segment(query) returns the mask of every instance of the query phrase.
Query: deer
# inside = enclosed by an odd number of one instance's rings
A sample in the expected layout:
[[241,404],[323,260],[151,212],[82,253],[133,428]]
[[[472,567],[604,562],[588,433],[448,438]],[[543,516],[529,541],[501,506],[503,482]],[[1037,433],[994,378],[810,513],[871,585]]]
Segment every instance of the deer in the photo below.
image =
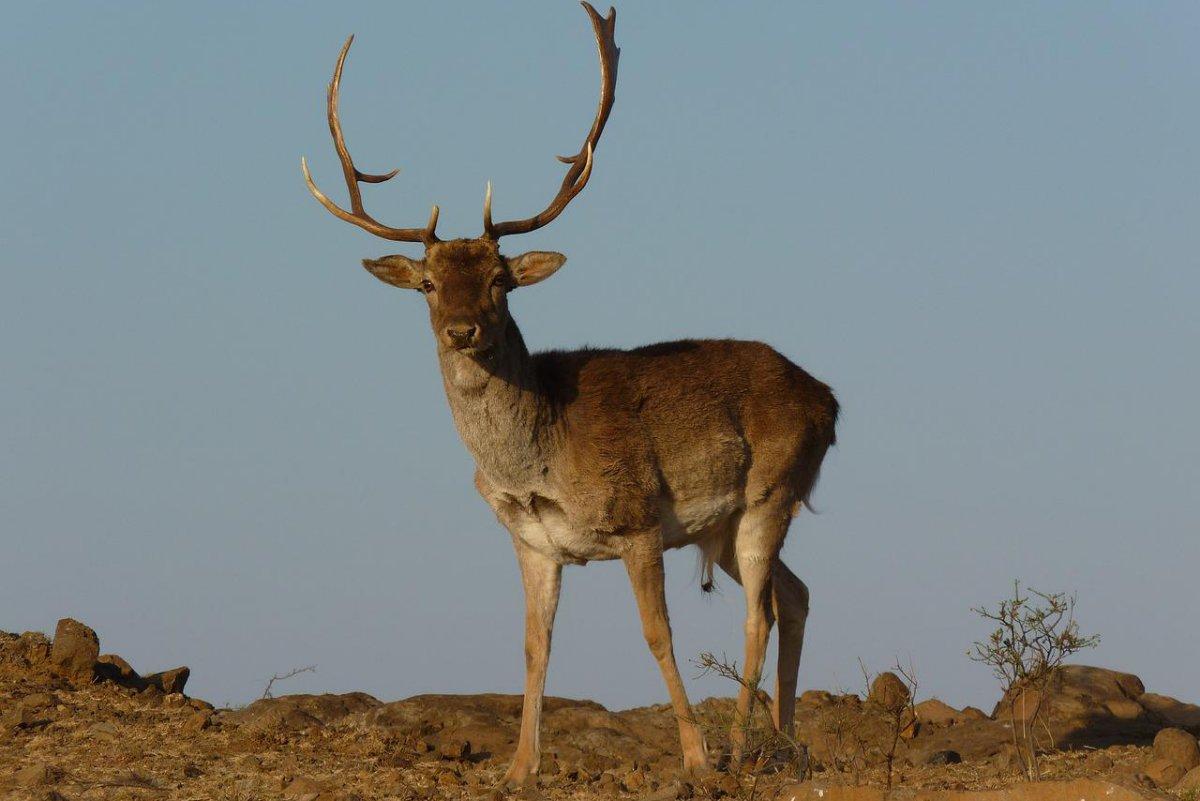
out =
[[808,502],[827,450],[834,444],[839,405],[831,389],[768,345],[754,341],[687,339],[625,350],[593,348],[530,353],[508,306],[508,293],[545,281],[565,264],[565,255],[540,250],[507,257],[499,249],[499,238],[535,231],[551,223],[586,186],[593,171],[595,151],[613,106],[619,53],[615,40],[615,8],[604,17],[584,1],[598,48],[601,80],[599,106],[579,153],[557,158],[569,166],[558,191],[543,211],[524,219],[493,222],[491,182],[486,185],[482,233],[475,238],[439,239],[437,204],[423,227],[394,228],[377,221],[364,208],[360,184],[383,183],[398,173],[370,174],[357,170],[343,137],[337,104],[343,67],[354,36],[348,37],[338,56],[327,95],[327,119],[349,195],[349,210],[336,204],[315,185],[306,160],[300,164],[309,192],[333,215],[385,240],[423,245],[421,259],[399,254],[361,261],[367,271],[386,284],[424,294],[445,393],[456,429],[475,462],[474,486],[510,535],[523,585],[525,678],[518,744],[501,784],[510,788],[529,782],[538,772],[540,717],[563,567],[599,560],[622,560],[635,597],[644,639],[662,675],[678,725],[684,770],[703,772],[711,768],[707,745],[691,708],[676,661],[664,587],[664,550],[697,546],[705,591],[712,588],[714,565],[743,587],[745,598],[745,653],[730,740],[733,760],[743,760],[752,690],[761,674],[770,632],[778,622],[779,642],[772,724],[782,732],[793,732],[797,681],[809,603],[808,587],[779,558],[791,521]]

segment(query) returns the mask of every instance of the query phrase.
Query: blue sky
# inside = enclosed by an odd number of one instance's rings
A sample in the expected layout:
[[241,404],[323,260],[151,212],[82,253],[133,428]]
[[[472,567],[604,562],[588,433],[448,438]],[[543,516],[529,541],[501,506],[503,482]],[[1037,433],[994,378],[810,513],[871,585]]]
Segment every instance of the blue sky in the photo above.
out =
[[[550,228],[505,242],[508,252],[554,248],[571,259],[553,280],[513,296],[514,311],[532,347],[636,344],[695,335],[765,339],[836,389],[845,414],[814,505],[793,527],[784,556],[814,593],[800,686],[857,687],[859,657],[874,669],[911,656],[926,694],[987,706],[997,697],[989,674],[963,653],[986,629],[968,607],[1000,598],[1017,576],[1040,588],[1079,591],[1081,624],[1104,639],[1087,661],[1137,672],[1153,690],[1196,700],[1198,524],[1200,221],[1200,7],[1187,3],[635,4],[619,7],[620,82],[590,186]],[[0,82],[7,109],[0,133],[0,371],[0,629],[52,629],[58,616],[79,616],[142,671],[190,664],[191,692],[219,703],[252,699],[272,673],[315,663],[289,690],[365,690],[388,699],[426,691],[520,691],[521,595],[509,541],[471,485],[472,466],[445,407],[422,299],[375,282],[357,262],[401,249],[333,219],[304,190],[298,159],[306,154],[321,187],[345,198],[324,120],[324,88],[341,41],[357,33],[343,85],[342,121],[360,169],[403,173],[366,193],[368,209],[393,225],[422,225],[433,201],[442,205],[442,235],[477,235],[485,181],[494,181],[499,220],[539,210],[563,174],[553,155],[576,151],[592,115],[598,79],[589,25],[574,2],[519,3],[24,4],[7,9],[0,37]],[[619,564],[568,568],[547,689],[623,707],[666,698]],[[740,654],[742,597],[729,581],[715,598],[700,597],[692,553],[669,556],[669,595],[681,663],[703,650]],[[693,699],[731,691],[717,679],[689,681]]]

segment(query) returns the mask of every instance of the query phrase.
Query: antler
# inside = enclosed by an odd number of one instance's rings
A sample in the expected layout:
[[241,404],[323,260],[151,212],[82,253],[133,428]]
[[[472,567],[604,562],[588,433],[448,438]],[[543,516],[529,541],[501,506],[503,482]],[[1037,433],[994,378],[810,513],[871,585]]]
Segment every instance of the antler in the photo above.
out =
[[526,233],[542,227],[555,219],[586,185],[591,175],[594,151],[610,113],[615,97],[615,85],[620,51],[614,40],[616,15],[615,9],[610,7],[608,17],[603,19],[588,2],[582,1],[582,5],[590,17],[600,58],[601,88],[598,109],[591,128],[579,153],[573,156],[558,156],[559,161],[571,165],[556,196],[542,212],[526,219],[493,224],[491,217],[492,188],[489,181],[484,204],[484,236],[492,239],[511,234]]
[[338,114],[338,96],[343,66],[354,37],[352,34],[341,49],[327,94],[327,111],[329,128],[342,166],[351,203],[351,212],[342,209],[317,188],[313,181],[304,157],[301,162],[305,180],[309,190],[324,207],[337,217],[358,226],[371,233],[388,240],[429,243],[439,241],[435,232],[440,207],[433,205],[428,223],[424,228],[394,228],[378,222],[364,210],[359,182],[381,183],[390,179],[398,173],[399,169],[380,175],[362,173],[356,169],[344,140]]

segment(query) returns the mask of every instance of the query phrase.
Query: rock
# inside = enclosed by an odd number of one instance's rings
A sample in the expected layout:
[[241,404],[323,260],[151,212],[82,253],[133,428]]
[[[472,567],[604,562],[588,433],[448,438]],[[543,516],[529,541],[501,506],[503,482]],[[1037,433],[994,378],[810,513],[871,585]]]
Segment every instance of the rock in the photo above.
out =
[[1115,717],[1122,720],[1136,720],[1144,716],[1146,712],[1145,708],[1141,704],[1134,700],[1127,698],[1120,698],[1118,699],[1108,699],[1104,701],[1104,707]]
[[[1059,747],[1071,748],[1084,746],[1101,747],[1125,743],[1148,744],[1161,726],[1160,718],[1138,701],[1145,693],[1144,685],[1138,677],[1132,674],[1089,666],[1069,665],[1057,669],[1048,682],[1040,706],[1040,719],[1046,724]],[[995,707],[994,718],[1007,724],[1012,713],[1019,722],[1029,718],[1039,706],[1038,691],[1031,689],[1014,688]]]
[[1167,726],[1191,730],[1194,734],[1200,734],[1200,706],[1194,704],[1184,703],[1174,698],[1153,693],[1145,693],[1137,699],[1140,704],[1163,722]]
[[51,649],[50,658],[55,670],[61,675],[77,685],[89,684],[93,680],[95,664],[99,655],[99,641],[95,631],[78,621],[70,618],[65,618],[58,621]]
[[457,761],[464,760],[470,756],[471,752],[471,743],[464,738],[451,735],[452,736],[441,737],[436,740],[436,748],[438,755],[443,759]]
[[51,642],[45,635],[39,632],[26,632],[20,635],[0,631],[0,677],[7,675],[27,676],[44,672],[50,668]]
[[366,713],[382,706],[380,701],[365,693],[356,693],[311,695],[307,694],[290,695],[258,700],[243,708],[226,713],[223,717],[228,722],[254,730],[263,730],[278,727],[293,731],[328,724],[354,714]]
[[829,692],[822,690],[807,690],[798,697],[798,704],[804,706],[823,706],[828,705],[834,702],[834,696]]
[[962,762],[962,757],[958,752],[951,750],[941,750],[932,753],[926,761],[926,764],[933,765],[937,765],[958,764]]
[[1162,789],[1171,788],[1183,778],[1187,771],[1179,765],[1163,757],[1157,757],[1147,764],[1143,772],[1156,786]]
[[869,691],[868,700],[887,710],[892,711],[900,709],[908,703],[910,694],[909,689],[900,678],[891,672],[883,672],[876,677],[872,683]]
[[676,799],[685,798],[683,786],[679,781],[673,781],[656,791],[644,797],[646,801],[676,801]]
[[184,687],[190,675],[190,669],[185,666],[148,675],[144,678],[148,684],[156,687],[165,694],[183,693]]
[[183,725],[183,731],[190,733],[198,733],[210,727],[211,723],[211,715],[207,712],[202,711],[194,713]]
[[1110,770],[1114,767],[1115,763],[1111,756],[1103,752],[1094,752],[1086,759],[1086,767],[1090,770],[1100,772],[1104,772]]
[[311,801],[327,790],[324,784],[305,777],[297,777],[288,782],[282,793],[284,797],[298,801]]
[[1185,793],[1189,791],[1200,791],[1200,767],[1196,767],[1189,770],[1173,788],[1181,793]]
[[646,788],[648,783],[646,775],[640,770],[635,769],[627,773],[622,780],[622,785],[627,792],[638,794]]
[[950,727],[964,719],[962,713],[938,699],[932,698],[916,704],[914,710],[918,721],[924,724],[929,724],[942,727]]
[[25,708],[32,710],[38,710],[56,706],[58,702],[54,695],[47,693],[35,693],[27,696],[21,701],[21,705]]
[[118,655],[114,654],[103,654],[98,656],[95,671],[96,676],[102,680],[111,681],[120,685],[139,689],[144,685],[144,681],[128,662]]
[[61,774],[57,768],[44,763],[33,763],[16,772],[14,778],[18,786],[29,787],[37,787],[50,785],[56,782]]
[[973,706],[967,706],[962,709],[960,713],[961,717],[965,720],[988,720],[991,718],[982,710]]
[[1158,732],[1153,741],[1153,750],[1156,757],[1166,760],[1183,768],[1185,772],[1200,765],[1200,744],[1194,736],[1184,730],[1175,728],[1165,728]]

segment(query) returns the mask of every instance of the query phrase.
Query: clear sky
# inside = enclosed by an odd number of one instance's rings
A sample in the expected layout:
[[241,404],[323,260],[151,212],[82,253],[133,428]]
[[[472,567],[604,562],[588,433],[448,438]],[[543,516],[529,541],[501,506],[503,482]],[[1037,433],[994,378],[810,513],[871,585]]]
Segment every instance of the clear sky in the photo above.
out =
[[[1190,3],[635,3],[619,7],[620,84],[590,185],[555,224],[505,242],[506,250],[559,249],[571,258],[555,278],[512,299],[530,346],[633,345],[693,335],[764,339],[835,388],[845,411],[814,505],[793,527],[784,556],[813,592],[801,687],[858,686],[858,657],[875,669],[911,656],[926,694],[986,706],[996,698],[990,674],[963,653],[986,629],[968,607],[1000,598],[1016,576],[1045,589],[1078,590],[1082,625],[1104,641],[1085,661],[1137,672],[1151,689],[1198,701],[1200,385],[1200,6]],[[304,191],[300,155],[332,197],[346,197],[324,119],[324,91],[340,42],[356,32],[341,99],[346,136],[362,170],[404,169],[392,183],[366,189],[368,208],[393,225],[420,225],[437,201],[444,235],[477,235],[485,180],[493,180],[498,219],[540,210],[563,174],[553,155],[577,150],[596,104],[597,62],[586,16],[572,1],[509,3],[23,3],[7,7],[0,31],[0,261],[0,629],[52,629],[58,616],[79,616],[141,671],[191,665],[190,691],[218,703],[251,700],[273,672],[315,663],[319,672],[289,682],[290,691],[364,690],[390,700],[419,692],[521,691],[521,598],[510,542],[471,485],[472,466],[447,413],[422,298],[377,283],[358,261],[402,249],[333,219]],[[625,706],[666,699],[619,564],[567,568],[548,691]],[[702,599],[691,551],[669,555],[669,595],[680,662],[704,650],[741,654],[742,597],[735,584]],[[694,699],[732,690],[718,679],[688,681]]]

